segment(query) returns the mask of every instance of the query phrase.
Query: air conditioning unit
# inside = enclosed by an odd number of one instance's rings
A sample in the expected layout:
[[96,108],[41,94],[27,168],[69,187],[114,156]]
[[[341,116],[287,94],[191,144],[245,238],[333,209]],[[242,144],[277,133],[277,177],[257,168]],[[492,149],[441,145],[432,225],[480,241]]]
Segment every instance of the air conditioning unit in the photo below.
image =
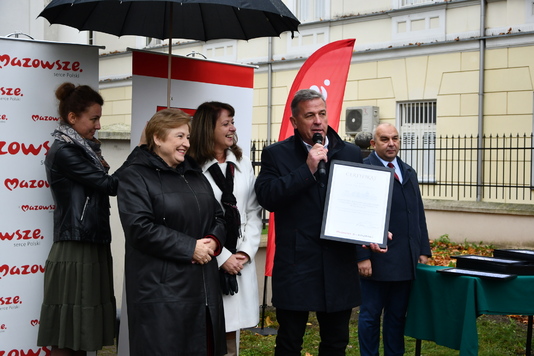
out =
[[347,134],[355,135],[359,132],[372,132],[375,127],[379,124],[379,108],[376,106],[361,106],[359,107],[352,107],[346,109],[346,117],[345,130]]

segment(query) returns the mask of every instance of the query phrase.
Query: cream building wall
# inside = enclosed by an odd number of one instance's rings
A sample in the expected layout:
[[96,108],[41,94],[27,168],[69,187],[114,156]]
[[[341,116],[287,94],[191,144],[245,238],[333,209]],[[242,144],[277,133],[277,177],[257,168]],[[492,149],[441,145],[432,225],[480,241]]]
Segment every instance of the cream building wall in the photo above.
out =
[[[293,41],[287,33],[273,39],[257,39],[249,41],[223,41],[203,42],[174,40],[173,53],[183,55],[199,52],[212,59],[259,65],[255,77],[253,139],[277,138],[285,101],[293,79],[306,58],[324,44],[344,38],[357,38],[343,107],[372,105],[380,107],[381,120],[396,123],[396,103],[405,100],[436,99],[439,119],[437,127],[437,134],[477,133],[478,106],[478,40],[480,25],[480,1],[439,1],[405,9],[399,6],[400,1],[325,0],[332,18],[303,24]],[[531,132],[531,93],[529,56],[533,18],[528,16],[528,1],[512,0],[508,1],[491,1],[487,3],[487,32],[499,37],[489,39],[486,54],[485,132]],[[127,131],[131,118],[131,55],[127,48],[145,48],[148,40],[128,35],[122,38],[94,32],[94,43],[102,47],[100,66],[101,90],[106,99],[105,114],[111,129],[121,128]],[[74,34],[63,26],[49,26],[63,38],[82,40],[83,33]],[[166,41],[160,41],[164,46],[158,46],[158,41],[152,41],[151,51],[167,52]],[[344,117],[341,117],[340,133],[344,135]],[[268,68],[272,70],[271,84],[269,89]],[[513,121],[503,120],[503,116],[513,115]],[[298,1],[285,1],[294,6]],[[514,28],[510,34],[506,34],[509,28]]]
[[[303,22],[293,40],[287,32],[276,38],[245,41],[223,40],[203,42],[173,39],[172,54],[183,55],[203,54],[210,59],[255,65],[252,139],[277,139],[287,96],[295,76],[306,59],[316,50],[326,44],[341,39],[356,38],[343,105],[343,109],[359,106],[378,106],[381,121],[399,125],[398,104],[409,101],[435,100],[437,110],[436,135],[475,135],[482,129],[483,134],[531,134],[533,130],[534,30],[534,14],[532,0],[459,0],[420,2],[414,6],[403,6],[403,0],[283,0],[298,17],[303,2],[324,4],[323,15]],[[424,199],[431,238],[449,233],[451,240],[496,243],[502,246],[534,247],[531,236],[534,229],[534,200],[502,198],[479,202],[473,197],[462,202],[455,195],[452,200]],[[131,112],[131,48],[168,52],[168,42],[132,36],[117,37],[94,32],[93,44],[100,46],[100,90],[105,99],[102,138],[105,143],[104,152],[114,169],[118,168],[128,153]],[[0,36],[20,31],[40,40],[89,44],[89,34],[63,26],[51,25],[37,15],[49,1],[45,0],[1,0],[0,5]],[[116,267],[116,291],[122,291],[122,230],[115,210],[113,210],[114,251]],[[484,56],[483,121],[479,127],[479,78],[481,67],[481,43]],[[339,130],[341,136],[345,138],[345,118],[342,114]],[[260,262],[259,271],[264,269]]]
[[[173,54],[185,55],[197,52],[216,60],[225,60],[256,65],[253,135],[254,139],[276,138],[289,88],[298,70],[307,57],[321,46],[339,39],[357,38],[343,107],[366,105],[379,105],[381,120],[395,122],[397,102],[405,100],[437,99],[439,118],[437,128],[439,134],[476,133],[479,59],[480,1],[464,0],[424,2],[416,6],[401,7],[402,0],[314,0],[311,2],[323,2],[328,9],[329,18],[303,23],[293,40],[286,32],[278,38],[246,41],[222,40],[205,42],[173,40]],[[486,19],[485,102],[485,132],[532,132],[532,46],[534,19],[531,2],[520,0],[487,1]],[[147,39],[133,36],[118,37],[96,32],[92,36],[95,44],[102,47],[100,65],[101,90],[106,99],[105,113],[108,125],[129,125],[131,118],[131,55],[128,48],[146,48],[154,51],[167,52],[166,41],[152,41],[147,48]],[[63,26],[51,25],[37,15],[48,1],[44,0],[25,1],[5,0],[0,5],[2,12],[1,35],[21,30],[37,39],[87,43],[89,34]],[[300,0],[285,0],[294,12]],[[344,135],[344,117],[339,130]],[[272,125],[266,121],[269,113],[272,118]],[[272,70],[270,89],[268,68]],[[15,13],[21,16],[6,15]]]

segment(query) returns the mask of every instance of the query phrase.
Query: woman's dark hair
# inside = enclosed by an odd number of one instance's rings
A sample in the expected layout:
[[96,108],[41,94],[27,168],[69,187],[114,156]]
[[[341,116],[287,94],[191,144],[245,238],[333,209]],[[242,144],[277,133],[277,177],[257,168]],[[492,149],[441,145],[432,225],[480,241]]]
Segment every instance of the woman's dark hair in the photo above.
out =
[[86,85],[75,86],[73,83],[65,82],[56,89],[55,95],[59,102],[58,112],[62,122],[68,124],[68,114],[71,112],[78,116],[87,110],[91,106],[94,104],[98,104],[102,106],[104,103],[102,96],[90,87]]
[[172,108],[168,109],[164,109],[155,113],[146,125],[145,132],[147,147],[150,151],[154,151],[156,144],[154,138],[154,136],[165,142],[170,131],[183,125],[187,125],[190,127],[191,116],[181,110]]
[[[201,104],[197,109],[192,120],[191,127],[190,148],[188,153],[201,165],[215,158],[215,145],[214,132],[216,124],[222,110],[228,110],[230,118],[235,116],[235,109],[229,104],[213,101]],[[238,161],[242,159],[242,150],[237,144],[237,135],[234,135],[234,142],[230,149],[236,157]]]

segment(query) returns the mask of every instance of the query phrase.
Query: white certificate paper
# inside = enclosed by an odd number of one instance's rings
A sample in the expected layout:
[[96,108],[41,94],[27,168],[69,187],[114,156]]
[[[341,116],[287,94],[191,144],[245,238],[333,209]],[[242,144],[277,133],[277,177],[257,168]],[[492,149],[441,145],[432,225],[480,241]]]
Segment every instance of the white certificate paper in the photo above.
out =
[[377,243],[381,248],[386,248],[391,202],[391,195],[394,177],[393,170],[386,167],[367,165],[345,161],[333,160],[330,169],[330,176],[324,212],[321,238],[366,245],[370,243]]

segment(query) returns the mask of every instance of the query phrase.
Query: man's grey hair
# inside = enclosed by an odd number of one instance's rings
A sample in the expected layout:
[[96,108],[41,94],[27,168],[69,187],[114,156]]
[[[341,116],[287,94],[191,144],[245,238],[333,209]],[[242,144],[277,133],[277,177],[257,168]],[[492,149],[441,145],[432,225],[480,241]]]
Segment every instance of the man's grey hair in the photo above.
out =
[[322,94],[312,89],[302,89],[298,91],[297,91],[294,96],[291,103],[291,112],[293,117],[297,117],[299,113],[299,103],[303,101],[313,100],[318,98],[322,99],[326,106],[326,102]]

